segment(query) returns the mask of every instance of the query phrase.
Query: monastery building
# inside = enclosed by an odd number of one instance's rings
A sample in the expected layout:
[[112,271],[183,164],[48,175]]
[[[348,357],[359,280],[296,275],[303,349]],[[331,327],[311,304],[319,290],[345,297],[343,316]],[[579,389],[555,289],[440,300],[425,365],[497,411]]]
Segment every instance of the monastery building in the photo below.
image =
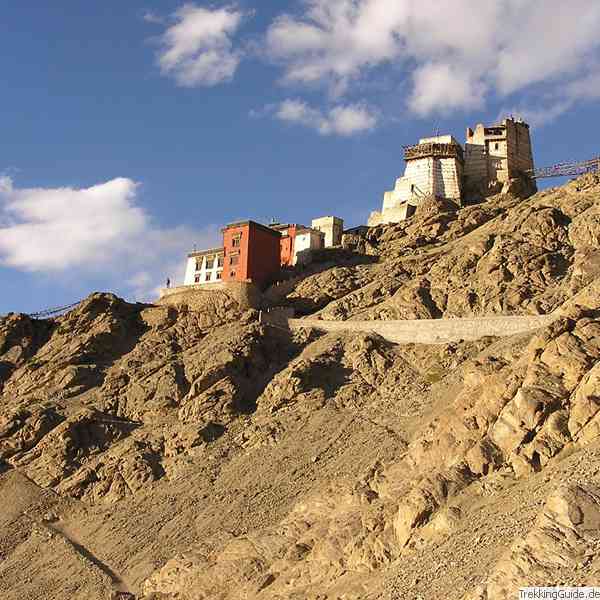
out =
[[193,285],[232,281],[254,282],[261,287],[269,283],[280,268],[280,232],[255,222],[249,220],[230,224],[222,229],[223,237],[223,247],[191,253],[188,255],[184,285]]
[[290,267],[299,264],[307,264],[311,259],[311,251],[323,248],[325,244],[325,236],[321,231],[298,224],[282,224],[274,223],[269,226],[281,233],[281,245],[280,262],[282,267]]
[[[529,126],[520,119],[506,118],[501,123],[488,126],[479,123],[474,129],[467,128],[464,148],[452,135],[441,135],[419,139],[418,144],[404,147],[405,173],[397,179],[393,190],[384,192],[382,211],[371,212],[368,226],[399,222],[409,218],[425,199],[433,197],[448,200],[458,207],[475,199],[509,191],[514,182],[525,182],[526,190],[535,191],[535,180],[531,178],[534,166]],[[324,216],[312,220],[310,227],[296,223],[272,223],[269,227],[250,220],[231,223],[222,229],[223,243],[220,247],[190,253],[187,258],[184,287],[208,286],[204,290],[221,289],[230,282],[236,282],[237,287],[253,284],[259,288],[264,288],[278,279],[283,270],[310,263],[316,250],[342,245],[344,220],[334,216]],[[367,226],[360,226],[346,231],[350,234],[363,234]],[[180,288],[165,291],[165,293],[179,293]]]
[[[420,139],[417,145],[404,147],[405,174],[397,179],[394,190],[384,193],[382,210],[372,212],[368,222],[369,226],[403,221],[414,213],[417,207],[425,198],[435,197],[452,201],[459,206],[471,198],[489,196],[500,192],[510,180],[528,176],[534,167],[529,127],[524,121],[507,118],[501,123],[487,127],[479,123],[475,129],[467,128],[465,149],[450,135],[439,136]],[[531,180],[532,190],[536,184]]]
[[191,253],[188,256],[184,281],[186,285],[191,285],[195,284],[217,282],[222,280],[222,276],[224,265],[224,247],[210,249]]
[[311,263],[313,251],[340,244],[343,231],[343,220],[337,217],[329,216],[313,220],[314,227],[309,227],[299,224],[290,224],[272,223],[269,227],[250,220],[230,224],[222,229],[223,239],[223,247],[191,252],[187,257],[184,286],[197,286],[232,281],[252,283],[263,289],[280,275],[281,269]]

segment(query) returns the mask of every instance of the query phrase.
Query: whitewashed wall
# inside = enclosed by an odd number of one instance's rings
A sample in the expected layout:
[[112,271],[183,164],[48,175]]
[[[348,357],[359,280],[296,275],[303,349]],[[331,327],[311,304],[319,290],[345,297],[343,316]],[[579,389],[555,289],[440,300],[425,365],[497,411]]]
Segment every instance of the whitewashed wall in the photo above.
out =
[[297,234],[294,243],[294,264],[305,264],[311,261],[311,251],[325,247],[324,246],[324,234],[318,231],[310,229]]
[[[184,281],[184,285],[190,285],[206,283],[217,282],[221,280],[219,276],[223,270],[223,266],[218,266],[218,255],[214,255],[213,265],[211,269],[207,269],[207,256],[203,256],[197,257],[193,256],[189,256],[187,261]],[[195,280],[199,277],[199,281]]]

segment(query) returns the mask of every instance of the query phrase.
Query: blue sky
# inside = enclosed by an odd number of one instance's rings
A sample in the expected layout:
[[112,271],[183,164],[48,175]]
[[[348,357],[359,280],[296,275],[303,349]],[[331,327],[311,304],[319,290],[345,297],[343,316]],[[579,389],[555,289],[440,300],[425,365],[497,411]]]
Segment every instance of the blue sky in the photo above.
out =
[[383,193],[403,171],[402,145],[439,130],[464,140],[464,127],[514,113],[530,120],[537,165],[596,156],[600,134],[600,4],[594,0],[575,0],[566,7],[556,0],[501,0],[484,3],[396,0],[241,1],[236,3],[188,3],[165,1],[9,2],[0,16],[0,61],[3,83],[0,99],[3,139],[0,156],[0,312],[31,311],[73,302],[96,290],[112,291],[131,299],[148,298],[167,275],[177,281],[187,250],[216,242],[219,225],[240,218],[305,222],[323,214],[337,214],[349,224],[365,223],[369,211],[380,208]]

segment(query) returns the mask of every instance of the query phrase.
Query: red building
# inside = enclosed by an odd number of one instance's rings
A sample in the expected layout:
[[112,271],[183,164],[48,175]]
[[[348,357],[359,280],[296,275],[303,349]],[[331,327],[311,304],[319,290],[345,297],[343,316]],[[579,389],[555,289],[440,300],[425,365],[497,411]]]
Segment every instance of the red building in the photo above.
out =
[[222,276],[222,281],[251,281],[259,286],[263,287],[275,279],[279,273],[281,261],[280,256],[281,252],[280,243],[281,235],[279,231],[252,221],[243,221],[227,225],[222,231],[224,250],[224,266]]
[[302,229],[304,226],[296,224],[280,224],[278,223],[270,225],[270,228],[274,229],[280,232],[281,236],[280,241],[280,263],[282,267],[290,267],[294,265],[295,251],[295,240],[298,229]]

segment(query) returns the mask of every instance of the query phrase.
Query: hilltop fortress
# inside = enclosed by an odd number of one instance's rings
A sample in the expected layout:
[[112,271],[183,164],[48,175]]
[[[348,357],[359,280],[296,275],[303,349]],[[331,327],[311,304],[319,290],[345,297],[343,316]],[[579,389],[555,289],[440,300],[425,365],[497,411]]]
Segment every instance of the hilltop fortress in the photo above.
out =
[[[526,196],[536,191],[532,177],[534,165],[528,124],[519,119],[508,118],[490,127],[479,124],[473,129],[467,128],[465,148],[451,135],[422,138],[417,145],[404,146],[405,174],[397,180],[394,190],[385,192],[382,210],[372,212],[368,221],[368,227],[403,221],[411,216],[422,201],[432,197],[448,201],[457,207],[500,192],[511,192]],[[174,300],[182,294],[201,290],[205,292],[229,290],[253,306],[255,293],[286,277],[284,271],[308,265],[321,249],[342,245],[343,234],[355,234],[366,230],[365,225],[345,230],[342,218],[332,215],[313,219],[310,227],[296,223],[273,223],[266,225],[250,220],[231,223],[222,228],[223,242],[221,246],[187,254],[184,285],[161,290],[161,298],[167,296]]]
[[382,210],[372,212],[368,222],[369,226],[399,222],[411,216],[424,198],[433,197],[450,200],[460,206],[473,198],[484,197],[507,190],[513,180],[525,181],[529,193],[535,192],[535,183],[528,176],[534,167],[529,125],[520,119],[506,118],[501,123],[490,126],[477,125],[475,129],[467,128],[465,148],[451,135],[438,136],[419,139],[419,144],[403,148],[406,167],[404,175],[397,179],[394,190],[385,192]]

